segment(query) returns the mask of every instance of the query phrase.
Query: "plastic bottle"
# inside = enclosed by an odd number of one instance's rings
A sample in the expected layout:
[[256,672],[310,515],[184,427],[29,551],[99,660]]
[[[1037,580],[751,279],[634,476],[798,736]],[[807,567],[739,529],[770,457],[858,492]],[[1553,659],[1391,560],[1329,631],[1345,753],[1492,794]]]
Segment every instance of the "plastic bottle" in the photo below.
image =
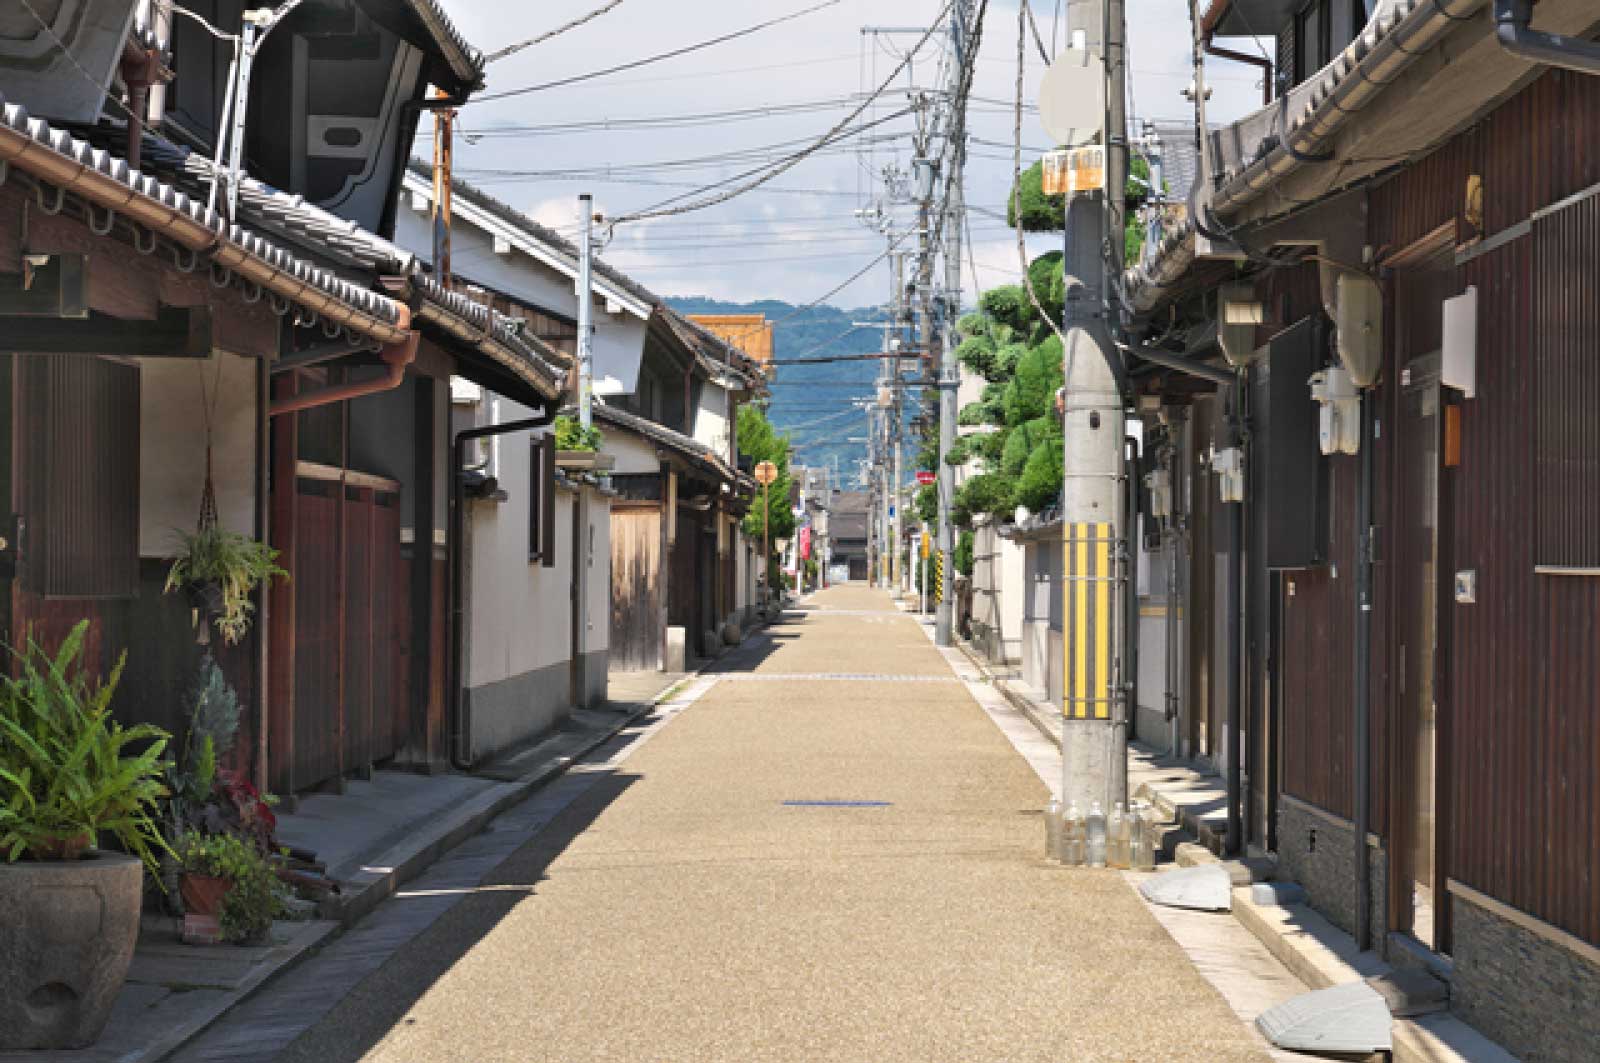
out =
[[1062,831],[1061,856],[1062,863],[1067,866],[1078,867],[1083,865],[1085,858],[1085,823],[1083,814],[1074,801],[1064,815]]
[[1127,869],[1130,864],[1130,818],[1121,802],[1115,802],[1107,823],[1107,866],[1118,869]]
[[1106,866],[1107,844],[1107,831],[1106,816],[1099,802],[1095,800],[1092,804],[1085,822],[1086,838],[1086,864],[1092,868],[1102,868]]
[[1047,859],[1059,860],[1061,852],[1062,830],[1062,807],[1058,798],[1052,796],[1045,809],[1044,813]]
[[1131,865],[1135,871],[1154,871],[1154,849],[1156,841],[1156,826],[1151,806],[1140,802],[1136,807],[1134,824],[1135,831]]

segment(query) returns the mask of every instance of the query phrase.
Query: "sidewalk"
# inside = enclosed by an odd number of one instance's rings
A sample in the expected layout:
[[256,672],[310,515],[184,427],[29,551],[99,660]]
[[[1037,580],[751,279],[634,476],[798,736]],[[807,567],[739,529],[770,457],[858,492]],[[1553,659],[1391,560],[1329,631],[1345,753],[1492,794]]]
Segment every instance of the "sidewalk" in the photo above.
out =
[[[1224,861],[1219,857],[1226,835],[1226,789],[1221,777],[1132,742],[1128,754],[1128,787],[1131,796],[1150,802],[1179,835],[1178,845],[1168,844],[1179,866],[1222,863],[1234,877],[1232,919],[1219,921],[1214,915],[1147,906],[1243,1017],[1253,1018],[1266,1008],[1303,992],[1395,974],[1374,952],[1357,953],[1354,940],[1304,903],[1278,903],[1251,890],[1251,882],[1272,879],[1273,858]],[[1447,1011],[1394,1019],[1392,1063],[1516,1063],[1508,1052]],[[1010,707],[1028,719],[1047,742],[1059,749],[1061,730],[1059,711],[1021,683],[989,676],[984,662],[965,646],[949,652],[1001,692]],[[1274,1056],[1288,1063],[1313,1057],[1274,1050]],[[1059,752],[1053,763],[1059,772]]]
[[268,944],[256,947],[184,945],[179,939],[179,918],[145,916],[129,975],[101,1040],[90,1049],[68,1052],[0,1052],[0,1063],[152,1063],[166,1058],[326,945],[439,858],[634,721],[681,684],[688,675],[650,672],[613,675],[608,682],[610,700],[604,710],[578,710],[553,733],[472,775],[378,771],[368,781],[349,781],[343,795],[303,795],[294,814],[280,814],[277,835],[281,844],[313,850],[343,890],[320,904],[313,920],[275,922]]

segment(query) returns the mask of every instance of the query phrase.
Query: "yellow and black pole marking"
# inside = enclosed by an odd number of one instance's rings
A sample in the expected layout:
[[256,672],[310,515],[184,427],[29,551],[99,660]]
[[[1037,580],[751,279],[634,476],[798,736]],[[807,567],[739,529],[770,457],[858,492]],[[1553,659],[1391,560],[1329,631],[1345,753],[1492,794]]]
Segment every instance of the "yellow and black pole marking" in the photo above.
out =
[[1064,604],[1064,716],[1074,719],[1110,719],[1113,699],[1113,645],[1115,628],[1116,544],[1112,523],[1075,522],[1066,524],[1063,542]]
[[944,588],[943,551],[937,551],[932,554],[935,569],[934,576],[935,603],[942,603],[944,599]]

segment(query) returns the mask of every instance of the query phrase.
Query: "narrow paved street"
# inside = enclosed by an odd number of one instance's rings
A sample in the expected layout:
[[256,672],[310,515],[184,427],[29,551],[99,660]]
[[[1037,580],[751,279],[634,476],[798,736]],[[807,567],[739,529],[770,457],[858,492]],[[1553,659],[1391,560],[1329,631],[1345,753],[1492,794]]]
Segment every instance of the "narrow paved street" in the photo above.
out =
[[[296,1060],[964,1061],[1263,1060],[1250,1034],[1115,872],[1068,872],[1043,862],[1039,810],[1048,792],[918,628],[880,592],[841,587],[824,592],[719,665],[706,693],[635,747],[615,773],[563,780],[585,788],[474,888],[357,984],[279,1057]],[[257,1015],[293,1010],[294,983],[320,994],[318,964],[339,964],[338,946],[263,996]],[[183,1058],[245,1058],[269,1044],[222,1029]],[[370,917],[444,893],[422,881]]]

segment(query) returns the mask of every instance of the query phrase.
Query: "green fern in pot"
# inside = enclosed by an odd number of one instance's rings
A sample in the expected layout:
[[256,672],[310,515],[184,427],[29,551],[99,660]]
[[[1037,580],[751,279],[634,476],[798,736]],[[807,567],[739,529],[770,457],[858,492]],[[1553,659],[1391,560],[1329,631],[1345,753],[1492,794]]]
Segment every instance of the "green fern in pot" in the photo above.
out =
[[103,682],[80,662],[89,622],[80,621],[52,656],[31,638],[24,651],[16,651],[16,677],[0,677],[0,863],[27,856],[37,859],[74,859],[94,847],[101,833],[115,837],[122,848],[156,871],[156,853],[166,847],[152,813],[166,792],[163,780],[168,733],[149,725],[123,727],[112,718],[110,703],[122,671],[121,660]]
[[180,549],[169,572],[165,588],[167,593],[182,589],[188,591],[197,611],[204,619],[214,624],[225,641],[231,644],[239,642],[248,631],[254,607],[251,596],[256,587],[277,578],[288,578],[288,572],[275,563],[279,552],[249,537],[210,524],[193,533],[177,531]]

